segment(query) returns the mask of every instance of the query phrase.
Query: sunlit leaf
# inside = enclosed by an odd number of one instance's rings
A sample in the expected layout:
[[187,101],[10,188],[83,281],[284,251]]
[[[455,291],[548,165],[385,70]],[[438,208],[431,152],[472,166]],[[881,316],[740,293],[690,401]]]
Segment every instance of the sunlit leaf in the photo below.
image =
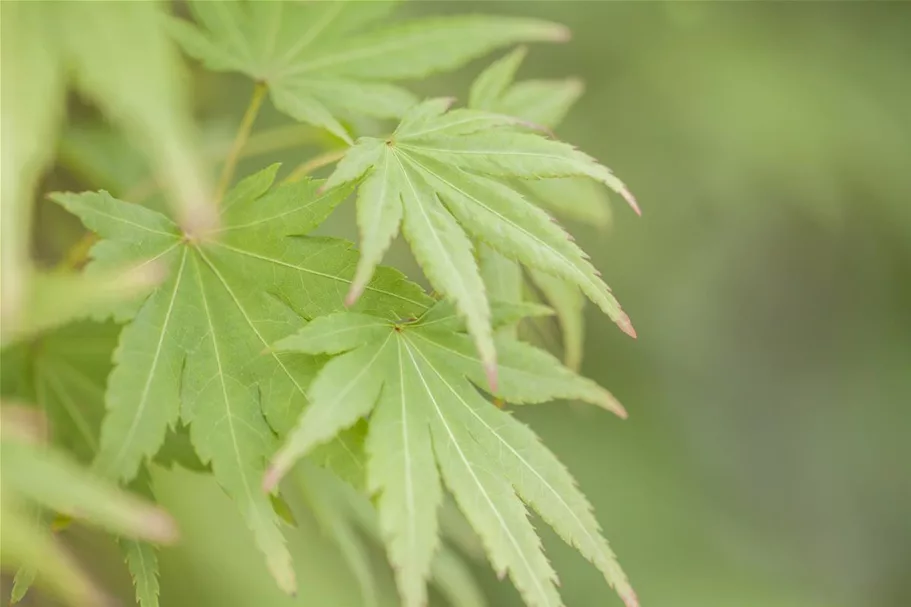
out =
[[568,36],[560,25],[529,19],[488,16],[426,18],[388,26],[384,19],[396,3],[347,1],[300,3],[274,2],[212,2],[198,1],[189,3],[196,23],[174,19],[170,30],[186,52],[214,71],[238,71],[268,85],[274,105],[293,118],[319,126],[350,142],[350,137],[338,118],[355,115],[397,119],[418,100],[412,94],[391,82],[425,77],[435,72],[453,69],[496,48],[522,41],[560,41]]
[[[377,495],[381,529],[405,605],[420,605],[427,597],[423,588],[438,541],[439,484],[443,481],[482,540],[491,563],[499,573],[508,573],[529,605],[559,605],[555,574],[544,557],[538,537],[527,518],[524,503],[530,504],[561,537],[594,563],[622,597],[634,596],[585,499],[564,467],[538,440],[530,429],[485,399],[477,389],[487,387],[479,357],[469,337],[432,321],[401,324],[386,320],[385,335],[375,325],[382,320],[351,312],[316,319],[296,334],[277,343],[274,350],[314,354],[343,352],[319,373],[310,394],[312,403],[273,460],[264,484],[270,488],[302,456],[353,423],[357,416],[370,415],[367,442],[369,488]],[[501,363],[497,395],[511,402],[541,402],[555,398],[578,398],[623,415],[624,411],[606,390],[564,368],[550,355],[508,337],[496,340]],[[331,368],[332,362],[371,359],[361,375],[341,374]]]
[[[294,590],[294,575],[275,512],[259,488],[265,458],[275,449],[274,433],[288,430],[306,403],[306,389],[324,358],[266,351],[271,342],[303,326],[306,319],[340,309],[358,258],[348,243],[332,239],[304,237],[348,194],[343,188],[318,195],[319,183],[307,181],[271,188],[277,165],[241,181],[224,201],[219,232],[203,242],[188,238],[166,216],[114,199],[104,193],[58,194],[52,197],[103,238],[91,252],[97,263],[104,263],[105,257],[144,259],[154,258],[168,270],[167,280],[145,299],[121,336],[106,396],[108,414],[102,426],[98,468],[126,482],[134,477],[141,464],[154,456],[179,418],[189,427],[190,440],[203,463],[211,465],[215,477],[238,504],[280,585],[288,592]],[[392,270],[382,270],[371,283],[356,309],[390,317],[421,313],[430,302],[420,289]]]

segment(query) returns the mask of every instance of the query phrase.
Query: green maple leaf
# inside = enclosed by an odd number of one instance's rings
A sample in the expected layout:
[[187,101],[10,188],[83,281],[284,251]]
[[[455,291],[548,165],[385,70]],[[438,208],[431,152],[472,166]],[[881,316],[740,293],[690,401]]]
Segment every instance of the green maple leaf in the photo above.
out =
[[[550,129],[556,128],[583,91],[582,83],[575,79],[514,81],[516,73],[526,55],[526,49],[520,47],[492,64],[475,79],[470,90],[469,107],[518,117]],[[589,179],[566,177],[531,182],[514,180],[510,184],[531,201],[559,216],[603,228],[610,222],[610,210],[604,186]],[[527,276],[557,313],[563,338],[564,363],[576,370],[581,362],[584,337],[583,298],[577,286],[571,282],[538,270],[531,270]],[[483,251],[480,260],[487,288],[497,288],[500,300],[517,301],[523,298],[521,273],[514,260],[493,251]],[[606,184],[620,193],[638,213],[638,206],[626,187],[619,180]]]
[[623,187],[608,169],[573,147],[528,131],[517,118],[469,109],[447,110],[451,99],[430,99],[410,109],[389,139],[360,138],[344,157],[325,185],[329,188],[346,184],[365,176],[358,189],[357,214],[362,255],[347,302],[354,303],[400,227],[433,288],[453,300],[466,320],[492,384],[495,380],[495,354],[490,323],[489,302],[468,233],[505,256],[569,282],[581,290],[630,335],[636,335],[627,316],[585,254],[548,215],[499,178],[534,180],[553,177],[584,176],[617,188]]
[[[597,566],[629,605],[636,605],[635,596],[600,531],[589,504],[566,470],[527,427],[486,400],[476,388],[486,385],[479,356],[450,304],[441,302],[414,323],[402,324],[360,313],[339,313],[316,319],[299,332],[274,344],[275,351],[337,355],[321,369],[309,390],[311,404],[274,459],[264,483],[268,489],[302,456],[369,414],[367,484],[378,496],[379,523],[406,607],[422,604],[426,601],[425,582],[438,541],[437,510],[443,498],[441,477],[481,539],[493,566],[501,575],[508,572],[529,606],[560,605],[555,574],[547,562],[522,501],[530,505],[566,540]],[[533,403],[558,398],[582,399],[625,416],[618,402],[600,386],[571,372],[543,351],[506,337],[495,342],[500,356],[498,397],[516,403]],[[514,322],[514,316],[497,314],[497,322]]]
[[562,26],[537,20],[488,16],[449,17],[420,19],[389,26],[383,21],[396,2],[210,2],[196,1],[189,4],[198,26],[176,18],[171,23],[172,32],[185,51],[212,70],[241,72],[267,85],[276,108],[298,120],[319,126],[350,142],[349,135],[339,121],[340,116],[400,117],[416,100],[411,93],[391,82],[425,77],[435,72],[453,69],[496,48],[520,41],[564,41],[568,34]]
[[[190,439],[203,464],[210,464],[217,480],[237,503],[280,586],[290,593],[295,587],[294,575],[275,512],[258,487],[266,457],[275,450],[275,434],[288,430],[306,402],[306,388],[322,361],[319,357],[263,352],[272,341],[301,327],[307,318],[340,309],[358,257],[348,242],[303,236],[321,222],[348,193],[343,189],[317,195],[319,183],[309,181],[272,187],[277,164],[242,181],[228,194],[221,209],[220,229],[201,240],[186,235],[165,215],[112,198],[106,192],[51,195],[103,239],[91,251],[97,265],[130,260],[141,265],[153,259],[168,270],[167,279],[139,305],[121,334],[105,398],[107,413],[101,431],[97,468],[125,482],[134,478],[141,465],[159,450],[168,430],[180,421],[189,426]],[[408,284],[398,272],[384,269],[367,288],[368,296],[357,306],[365,312],[396,317],[421,313],[431,302],[416,285]]]

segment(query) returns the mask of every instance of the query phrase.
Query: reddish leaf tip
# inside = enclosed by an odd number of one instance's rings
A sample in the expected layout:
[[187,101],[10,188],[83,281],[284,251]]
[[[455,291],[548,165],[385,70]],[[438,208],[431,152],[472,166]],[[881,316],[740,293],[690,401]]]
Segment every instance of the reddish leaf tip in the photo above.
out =
[[344,305],[347,307],[351,307],[356,303],[363,292],[363,286],[356,283],[352,283],[344,301]]
[[551,40],[557,42],[568,42],[572,37],[572,33],[569,27],[562,25],[555,25],[551,31]]
[[633,589],[630,588],[620,593],[620,597],[624,603],[625,607],[641,607],[637,595]]
[[635,197],[628,188],[624,187],[620,191],[621,195],[638,216],[642,216],[642,212]]
[[497,367],[495,362],[490,361],[484,363],[484,368],[487,381],[490,389],[492,393],[497,393]]
[[637,333],[631,322],[631,321],[627,315],[621,311],[620,316],[616,321],[616,323],[621,330],[625,333],[631,337],[635,339],[637,338]]
[[266,493],[272,493],[284,474],[284,471],[278,467],[274,462],[268,466],[265,472],[262,483],[262,490]]

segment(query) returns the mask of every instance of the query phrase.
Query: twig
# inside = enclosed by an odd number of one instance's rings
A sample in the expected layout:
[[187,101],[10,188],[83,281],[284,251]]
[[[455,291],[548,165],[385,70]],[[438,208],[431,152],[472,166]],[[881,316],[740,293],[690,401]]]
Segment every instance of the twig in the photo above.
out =
[[292,183],[298,181],[309,174],[318,169],[338,161],[346,154],[347,148],[332,150],[316,156],[305,161],[297,166],[283,181],[283,183]]
[[222,170],[215,196],[216,204],[220,204],[231,182],[240,155],[250,135],[251,130],[268,88],[264,83],[259,82],[255,85],[250,102],[239,125],[237,133]]

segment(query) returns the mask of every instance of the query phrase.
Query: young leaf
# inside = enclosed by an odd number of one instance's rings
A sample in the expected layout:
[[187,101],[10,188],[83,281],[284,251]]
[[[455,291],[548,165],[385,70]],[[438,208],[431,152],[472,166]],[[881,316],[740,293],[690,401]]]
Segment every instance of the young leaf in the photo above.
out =
[[159,573],[157,554],[153,546],[147,543],[134,540],[125,539],[120,541],[127,565],[134,583],[136,603],[141,607],[158,607],[159,603],[158,599],[160,590],[158,577]]
[[395,81],[425,77],[435,72],[452,69],[497,48],[521,41],[559,41],[568,38],[564,27],[536,20],[487,16],[454,17],[421,19],[390,26],[382,22],[395,4],[390,2],[318,2],[314,3],[218,2],[194,1],[189,5],[198,25],[176,19],[171,22],[172,33],[187,53],[214,71],[238,71],[268,85],[275,107],[293,118],[319,126],[350,142],[350,138],[338,118],[353,115],[398,119],[416,100],[408,91],[390,83]]
[[[308,353],[348,351],[340,357],[371,357],[371,379],[322,371],[313,384],[311,405],[274,459],[265,483],[270,489],[297,459],[353,423],[352,406],[362,415],[371,414],[367,441],[369,486],[379,496],[378,505],[383,533],[392,562],[396,565],[398,585],[406,605],[419,604],[424,598],[423,586],[436,545],[439,477],[433,461],[439,465],[442,478],[481,539],[496,571],[509,574],[529,605],[559,605],[555,575],[541,551],[540,542],[526,516],[523,501],[536,510],[560,535],[600,569],[607,580],[630,605],[635,605],[632,590],[602,535],[588,503],[567,471],[528,428],[488,402],[476,389],[487,386],[478,355],[468,336],[434,320],[447,317],[430,309],[428,324],[387,322],[384,336],[366,316],[349,312],[316,319],[293,336],[277,342],[275,350]],[[560,366],[552,356],[509,338],[497,339],[501,377],[496,395],[515,402],[539,402],[555,398],[580,398],[623,415],[623,411],[606,390]],[[327,343],[324,335],[340,333],[345,328],[345,342]],[[356,406],[336,396],[342,392],[359,394]],[[367,383],[372,387],[369,392],[350,387]]]
[[[556,128],[581,94],[583,86],[578,80],[513,82],[517,70],[526,54],[525,48],[518,48],[492,64],[477,77],[471,87],[470,108],[513,115],[548,128]],[[534,181],[514,181],[510,184],[527,199],[561,216],[599,227],[605,227],[610,222],[610,211],[604,188],[589,179],[574,177],[566,177]],[[572,368],[577,368],[581,361],[583,343],[583,304],[574,282],[532,269],[529,276],[557,312],[563,336],[564,361]],[[487,259],[487,266],[498,268],[498,276],[508,271],[509,261]],[[628,197],[628,190],[618,182],[611,182],[607,184]]]
[[[204,241],[188,237],[163,215],[112,198],[103,193],[57,194],[52,197],[103,238],[91,252],[97,263],[104,263],[104,255],[123,256],[141,250],[137,263],[152,256],[168,269],[168,278],[142,304],[122,333],[106,395],[108,413],[102,428],[97,466],[125,482],[133,478],[141,465],[159,450],[168,430],[180,419],[189,426],[191,442],[203,463],[211,465],[215,477],[237,503],[280,585],[289,592],[294,590],[294,574],[276,516],[267,498],[258,489],[265,459],[274,449],[274,432],[286,433],[306,403],[306,390],[322,358],[268,351],[271,342],[301,327],[307,318],[340,309],[357,259],[348,243],[331,239],[305,237],[349,192],[343,188],[318,195],[319,183],[306,181],[271,188],[277,165],[243,180],[223,201],[219,232]],[[356,310],[394,317],[420,314],[429,304],[429,298],[395,271],[382,270],[368,286]],[[124,246],[122,225],[130,224],[136,245]]]
[[430,99],[409,110],[392,136],[386,141],[363,137],[352,150],[352,160],[343,160],[326,185],[339,187],[371,171],[361,184],[357,199],[361,238],[368,253],[362,258],[347,301],[353,302],[395,234],[399,221],[416,257],[434,288],[454,300],[477,344],[492,384],[495,379],[495,356],[492,344],[489,304],[472,246],[464,230],[499,252],[526,265],[561,278],[577,286],[628,334],[636,335],[628,318],[585,255],[549,217],[514,189],[488,176],[534,179],[550,177],[589,176],[611,184],[615,179],[608,169],[568,145],[529,133],[516,131],[516,119],[480,111],[464,109],[446,112],[450,99]]

